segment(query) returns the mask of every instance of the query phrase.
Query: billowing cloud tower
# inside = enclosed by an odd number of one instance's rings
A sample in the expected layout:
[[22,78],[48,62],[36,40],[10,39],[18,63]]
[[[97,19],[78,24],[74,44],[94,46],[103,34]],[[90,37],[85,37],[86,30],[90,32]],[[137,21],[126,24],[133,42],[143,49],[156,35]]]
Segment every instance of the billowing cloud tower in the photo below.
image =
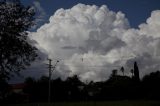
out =
[[135,60],[136,60],[140,67],[141,75],[149,72],[159,68],[160,58],[160,50],[157,48],[160,48],[160,10],[153,11],[150,18],[148,18],[146,23],[139,25],[139,29],[130,28],[129,22],[125,16],[122,12],[114,12],[108,9],[106,5],[100,7],[93,5],[78,4],[70,9],[60,9],[56,11],[54,15],[50,17],[49,22],[40,27],[36,32],[31,32],[31,39],[36,41],[38,49],[42,52],[46,54],[51,58],[60,60],[59,64],[54,75],[60,76],[61,78],[65,78],[71,75],[78,74],[82,81],[91,80],[98,81],[107,79],[113,69],[118,68],[118,69],[123,65],[126,70],[125,74],[130,75],[129,71]]

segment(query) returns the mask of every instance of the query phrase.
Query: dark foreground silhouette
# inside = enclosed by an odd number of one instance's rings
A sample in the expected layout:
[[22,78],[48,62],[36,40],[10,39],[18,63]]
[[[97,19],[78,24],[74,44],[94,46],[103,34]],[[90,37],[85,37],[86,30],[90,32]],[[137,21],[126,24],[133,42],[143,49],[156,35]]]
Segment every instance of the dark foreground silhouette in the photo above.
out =
[[[144,76],[142,80],[139,79],[139,71],[137,63],[135,61],[134,66],[134,67],[131,72],[133,73],[132,77],[125,76],[123,73],[123,75],[119,75],[117,74],[117,70],[113,70],[108,80],[99,82],[95,82],[91,81],[91,82],[86,84],[86,83],[80,81],[77,75],[70,77],[63,81],[59,78],[51,81],[51,102],[68,102],[89,101],[95,101],[126,100],[160,100],[160,71],[153,72],[148,75]],[[4,92],[3,97],[0,98],[1,103],[16,103],[37,102],[47,102],[48,100],[48,77],[44,76],[42,76],[39,80],[35,80],[32,78],[26,78],[26,80],[22,87],[22,84],[21,87],[21,92],[19,88],[13,90],[13,88],[17,88],[16,87],[12,85],[12,87],[3,81],[0,82],[2,86],[0,88]],[[2,89],[4,88],[8,87],[7,88],[9,89]]]

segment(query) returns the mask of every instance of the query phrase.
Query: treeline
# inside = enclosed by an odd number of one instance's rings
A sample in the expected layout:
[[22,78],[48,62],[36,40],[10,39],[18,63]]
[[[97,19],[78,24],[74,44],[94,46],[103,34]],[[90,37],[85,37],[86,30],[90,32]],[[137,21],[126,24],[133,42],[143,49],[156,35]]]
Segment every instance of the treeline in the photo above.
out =
[[[77,75],[75,75],[71,77],[69,77],[65,80],[64,81],[59,78],[54,80],[51,80],[51,102],[55,102],[80,101],[97,101],[118,100],[160,100],[160,71],[153,72],[145,76],[140,80],[139,75],[139,71],[137,63],[135,61],[133,69],[131,69],[132,76],[131,77],[123,75],[118,75],[117,72],[119,70],[113,70],[108,80],[99,82],[94,82],[92,81],[88,83],[81,82]],[[26,87],[23,90],[24,94],[25,94],[29,95],[26,102],[47,102],[48,100],[48,82],[49,78],[43,75],[40,79],[36,80],[35,79],[30,77],[25,80]],[[20,99],[22,103],[22,97],[21,95],[17,96],[15,93],[15,95],[11,95],[7,100],[11,103],[12,102],[14,103],[15,101],[20,102]],[[120,70],[123,74],[124,73],[124,69],[122,66]]]

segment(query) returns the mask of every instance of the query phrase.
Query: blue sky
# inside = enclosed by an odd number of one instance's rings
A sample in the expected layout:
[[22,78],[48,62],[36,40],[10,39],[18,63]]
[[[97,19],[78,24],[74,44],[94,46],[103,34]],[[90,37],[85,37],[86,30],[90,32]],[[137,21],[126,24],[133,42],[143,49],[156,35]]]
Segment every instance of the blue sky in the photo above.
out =
[[54,14],[54,13],[57,9],[62,8],[67,9],[65,8],[70,8],[79,3],[88,4],[92,5],[93,4],[99,6],[103,5],[107,5],[110,10],[117,12],[117,11],[121,11],[125,14],[128,19],[130,23],[131,27],[138,27],[138,25],[146,21],[146,20],[150,15],[153,10],[155,10],[160,9],[160,0],[22,0],[22,4],[23,3],[26,5],[32,5],[34,1],[39,1],[42,7],[46,13],[45,20],[44,22],[47,22],[49,17]]
[[[59,77],[63,79],[75,74],[79,76],[83,81],[88,80],[98,81],[107,79],[111,73],[111,70],[119,67],[124,66],[126,70],[126,74],[130,76],[129,71],[132,67],[134,61],[137,61],[141,70],[140,76],[142,76],[158,69],[160,69],[159,65],[160,61],[160,18],[160,0],[21,0],[24,5],[33,5],[37,11],[36,20],[37,28],[33,30],[32,29],[30,38],[36,41],[38,50],[43,54],[39,57],[43,57],[41,61],[37,61],[29,67],[28,67],[27,71],[22,72],[25,77],[29,76],[37,78],[43,75],[48,75],[48,71],[45,64],[46,62],[47,56],[54,60],[58,59],[62,60],[58,65],[58,67],[54,73],[53,78]],[[98,6],[97,9],[86,14],[85,10],[93,10],[94,5]],[[65,8],[59,11],[54,15],[55,12],[61,8]],[[64,18],[66,14],[70,18]],[[74,9],[78,9],[78,11],[74,11]],[[66,9],[71,9],[67,12]],[[42,27],[38,30],[35,30],[40,27]],[[123,57],[126,59],[122,61]],[[124,13],[125,17],[121,14]],[[71,11],[72,15],[69,15]],[[129,21],[130,25],[127,25]],[[78,3],[82,3],[78,5]],[[73,9],[72,7],[76,7]],[[82,7],[86,9],[82,9]],[[108,5],[104,6],[101,5]],[[49,17],[54,16],[51,18]]]

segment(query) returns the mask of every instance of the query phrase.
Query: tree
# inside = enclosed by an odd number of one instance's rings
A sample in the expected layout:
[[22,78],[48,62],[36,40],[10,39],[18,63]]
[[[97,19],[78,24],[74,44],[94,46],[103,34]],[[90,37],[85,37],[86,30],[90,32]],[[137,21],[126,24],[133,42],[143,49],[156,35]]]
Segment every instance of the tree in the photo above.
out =
[[10,87],[8,83],[3,79],[0,78],[0,103],[5,101],[5,97],[6,99],[8,95],[7,95],[10,91]]
[[124,67],[122,66],[120,70],[122,73],[124,77]]
[[160,78],[160,71],[157,70],[156,72],[152,72],[148,75],[145,75],[142,80],[143,82],[144,83],[145,83],[150,86],[153,87],[153,85],[158,86],[159,86]]
[[0,77],[6,79],[10,77],[10,75],[13,75],[13,73],[19,73],[19,71],[26,68],[26,66],[30,65],[31,62],[35,60],[37,56],[36,49],[35,47],[30,44],[31,41],[29,40],[27,31],[34,23],[34,9],[33,9],[30,7],[26,7],[21,4],[20,0],[1,0],[0,3],[0,54],[1,52],[0,59]]
[[117,76],[117,74],[118,70],[114,69],[114,71],[113,69],[110,77],[112,78]]
[[132,68],[130,71],[132,75],[133,78],[134,75],[134,70]]
[[79,87],[83,85],[84,84],[80,81],[78,76],[76,75],[75,75],[71,77],[68,77],[66,81],[68,93],[68,98],[72,99],[73,100],[78,100],[79,99],[81,95]]
[[[36,92],[37,94],[37,83],[35,79],[31,77],[27,77],[24,82],[26,86],[23,90],[24,92],[25,93],[29,95],[29,101],[32,102],[38,98]],[[39,94],[40,94],[40,93],[39,92]]]
[[156,72],[152,72],[149,74],[144,76],[142,80],[143,87],[142,85],[142,87],[144,96],[150,99],[153,99],[160,100],[160,91],[159,93],[160,87],[160,83],[159,85],[160,79],[160,71],[157,70]]
[[135,81],[139,82],[140,81],[139,74],[139,69],[137,63],[138,62],[134,62],[134,77]]

